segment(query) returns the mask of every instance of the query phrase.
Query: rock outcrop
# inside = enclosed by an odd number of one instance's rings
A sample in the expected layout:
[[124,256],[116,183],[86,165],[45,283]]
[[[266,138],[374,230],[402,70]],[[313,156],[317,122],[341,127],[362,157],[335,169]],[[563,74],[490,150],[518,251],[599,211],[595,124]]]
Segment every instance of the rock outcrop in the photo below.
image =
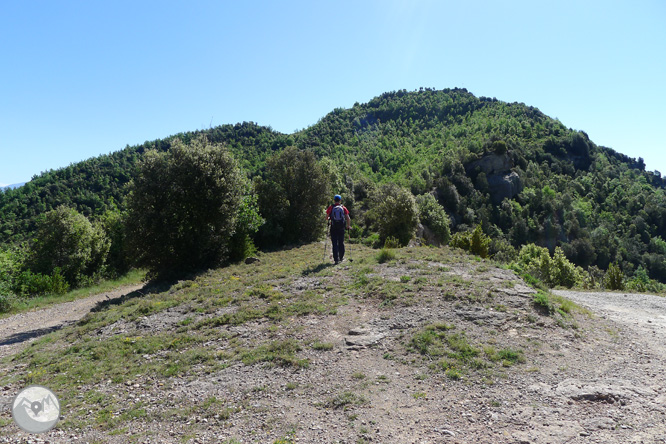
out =
[[487,179],[490,196],[493,204],[498,205],[506,198],[513,198],[523,190],[523,184],[521,178],[515,171],[510,171],[514,164],[508,154],[489,154],[478,160],[469,164],[467,167],[468,174],[477,174],[484,173]]

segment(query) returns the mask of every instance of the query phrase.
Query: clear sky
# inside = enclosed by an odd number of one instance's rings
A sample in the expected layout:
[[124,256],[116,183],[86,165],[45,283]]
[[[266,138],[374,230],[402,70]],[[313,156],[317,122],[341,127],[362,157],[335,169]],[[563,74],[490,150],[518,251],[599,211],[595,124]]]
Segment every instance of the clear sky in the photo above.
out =
[[384,92],[402,89],[464,87],[474,94],[534,106],[572,128],[586,131],[594,142],[634,157],[644,157],[648,170],[666,171],[666,4],[663,0],[457,1],[384,0],[288,1],[158,1],[138,0],[88,1],[0,1],[0,184],[23,182],[40,172],[172,134],[250,120],[288,134],[309,126],[334,109],[365,102]]

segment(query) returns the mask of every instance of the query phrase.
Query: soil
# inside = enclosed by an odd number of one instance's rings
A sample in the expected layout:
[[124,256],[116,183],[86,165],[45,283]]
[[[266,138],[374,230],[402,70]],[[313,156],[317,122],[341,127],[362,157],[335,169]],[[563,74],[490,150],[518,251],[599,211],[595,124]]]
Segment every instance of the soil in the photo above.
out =
[[[64,443],[68,442],[151,443],[475,443],[666,443],[666,386],[664,382],[666,358],[666,301],[658,296],[611,293],[557,292],[589,308],[593,314],[576,314],[574,320],[537,312],[532,303],[535,293],[512,272],[481,263],[471,266],[467,264],[448,265],[446,273],[460,280],[454,295],[426,285],[415,295],[420,303],[398,305],[382,304],[376,299],[352,298],[333,315],[311,315],[292,318],[291,338],[306,343],[316,340],[333,345],[322,350],[304,346],[298,357],[310,360],[306,368],[234,364],[218,372],[185,378],[172,378],[166,381],[143,375],[121,385],[106,383],[93,388],[113,395],[128,405],[142,402],[150,419],[129,419],[114,436],[91,427],[69,430],[55,429],[45,435],[27,436],[12,424],[4,426],[0,442]],[[523,349],[526,362],[514,365],[494,364],[485,369],[464,372],[459,380],[450,378],[425,356],[410,350],[410,340],[428,324],[449,325],[478,347]],[[11,355],[35,337],[78,319],[98,301],[134,290],[128,287],[113,293],[0,320],[0,354]],[[148,325],[154,330],[168,330],[187,315],[176,307],[131,323],[122,321],[98,334],[140,331]],[[250,342],[269,333],[279,340],[281,333],[269,330],[269,323],[261,320],[237,326],[222,326],[236,340]],[[407,265],[379,267],[382,278],[397,280],[413,272]],[[305,277],[295,280],[290,291],[301,291],[325,284],[325,278]],[[209,398],[221,402],[215,414],[196,408]],[[0,393],[0,402],[10,403],[15,387],[6,387]],[[344,263],[335,270],[339,279],[347,278]],[[179,416],[167,416],[173,409],[188,412]],[[225,348],[223,340],[208,347]]]
[[99,294],[65,303],[57,304],[44,308],[17,314],[0,320],[0,358],[16,354],[35,339],[46,334],[72,324],[79,320],[100,302],[117,298],[142,288],[143,285],[122,286],[112,291]]

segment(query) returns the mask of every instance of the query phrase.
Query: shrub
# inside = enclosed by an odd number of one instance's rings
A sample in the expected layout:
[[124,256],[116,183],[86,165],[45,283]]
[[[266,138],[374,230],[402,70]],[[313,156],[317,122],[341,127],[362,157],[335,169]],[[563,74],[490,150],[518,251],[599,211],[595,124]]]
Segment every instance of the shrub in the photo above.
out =
[[267,159],[265,176],[255,178],[255,188],[257,192],[259,209],[266,222],[260,229],[259,238],[264,245],[282,245],[313,241],[322,236],[325,226],[324,209],[331,198],[329,188],[329,178],[312,152],[300,150],[294,147],[289,147]]
[[533,244],[523,245],[519,253],[517,261],[515,264],[519,270],[532,276],[538,279],[550,287],[559,286],[564,286],[569,288],[583,283],[585,275],[584,270],[570,262],[565,256],[561,248],[557,247],[552,259],[546,248],[537,246]]
[[611,263],[609,266],[605,276],[605,284],[606,288],[613,290],[625,290],[624,276],[619,266],[619,265]]
[[10,310],[12,306],[12,297],[9,293],[9,292],[4,289],[2,283],[0,283],[0,313],[2,313],[6,312]]
[[483,258],[487,258],[491,241],[490,237],[483,233],[481,226],[477,225],[473,231],[469,232],[461,232],[455,233],[451,239],[450,244],[453,247],[460,248]]
[[489,248],[489,255],[495,260],[501,262],[510,263],[518,258],[518,252],[512,244],[506,240],[502,239],[492,239]]
[[117,210],[109,210],[101,217],[101,225],[110,243],[108,254],[106,259],[107,271],[109,274],[118,276],[124,274],[130,269],[131,263],[131,259],[128,255],[126,240],[126,230],[125,221],[126,213],[122,213]]
[[8,292],[2,288],[9,288],[11,285],[14,277],[20,273],[24,259],[23,252],[13,247],[12,249],[0,250],[0,295],[3,291]]
[[84,216],[73,209],[61,206],[56,209],[46,213],[38,226],[36,239],[28,253],[27,267],[34,273],[46,275],[51,275],[57,268],[71,286],[76,286],[87,276],[92,276],[101,271],[109,250],[110,244],[102,228],[98,225],[94,225]]
[[235,229],[245,181],[236,162],[222,145],[209,143],[204,137],[193,139],[189,146],[176,139],[168,152],[147,151],[139,165],[139,172],[129,185],[130,191],[127,200],[128,214],[127,225],[129,245],[138,264],[148,268],[151,274],[164,277],[168,274],[183,274],[216,265],[228,259],[231,239]]
[[560,247],[556,247],[552,262],[550,277],[550,282],[555,286],[560,285],[569,288],[575,286],[578,282],[582,282],[582,273],[577,270],[575,265],[568,260]]
[[552,314],[554,311],[554,307],[549,298],[547,294],[541,291],[538,291],[533,298],[533,302],[536,307],[541,310],[546,314]]
[[48,294],[62,294],[66,293],[69,287],[64,277],[61,273],[59,268],[56,268],[51,275],[46,275],[38,273],[34,273],[29,270],[23,272],[17,276],[14,282],[14,292],[21,296],[32,296]]
[[390,261],[394,259],[395,259],[396,255],[395,256],[395,251],[389,248],[384,247],[377,253],[376,258],[378,263],[382,263]]
[[247,193],[242,199],[238,211],[238,215],[235,226],[234,233],[230,241],[230,260],[242,260],[257,253],[256,248],[252,239],[261,226],[265,221],[259,213],[256,195]]
[[407,245],[414,235],[419,222],[418,209],[414,197],[410,191],[393,183],[388,183],[381,186],[373,195],[371,199],[371,207],[368,213],[368,218],[372,227],[379,233],[380,242],[384,242],[390,236],[397,238],[401,245]]
[[450,239],[450,220],[443,207],[438,203],[433,195],[429,193],[417,196],[416,201],[418,209],[419,218],[422,223],[430,228],[442,244],[447,244]]

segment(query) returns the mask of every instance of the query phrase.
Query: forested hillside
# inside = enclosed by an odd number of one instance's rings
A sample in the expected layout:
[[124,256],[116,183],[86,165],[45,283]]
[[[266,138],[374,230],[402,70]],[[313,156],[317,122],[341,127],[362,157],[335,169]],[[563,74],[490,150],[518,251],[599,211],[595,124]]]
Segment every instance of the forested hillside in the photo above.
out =
[[351,109],[336,109],[305,130],[288,135],[251,123],[226,125],[146,143],[38,175],[21,189],[0,191],[0,246],[29,240],[34,234],[39,216],[64,204],[93,220],[125,209],[126,185],[136,172],[137,162],[148,149],[167,151],[176,137],[184,143],[203,135],[211,142],[227,146],[248,178],[266,175],[266,160],[290,146],[314,154],[328,175],[331,189],[342,195],[355,223],[355,235],[370,236],[378,215],[372,213],[372,196],[385,183],[396,183],[417,196],[432,194],[451,219],[452,232],[465,232],[478,226],[491,238],[490,253],[500,257],[515,257],[520,246],[531,243],[548,248],[552,254],[559,246],[570,261],[590,270],[605,270],[615,262],[627,276],[639,275],[666,282],[666,182],[658,172],[646,172],[644,163],[593,143],[584,132],[571,130],[533,107],[475,96],[463,89],[443,90],[422,89],[414,92],[400,91],[383,94],[366,104],[355,104]]

